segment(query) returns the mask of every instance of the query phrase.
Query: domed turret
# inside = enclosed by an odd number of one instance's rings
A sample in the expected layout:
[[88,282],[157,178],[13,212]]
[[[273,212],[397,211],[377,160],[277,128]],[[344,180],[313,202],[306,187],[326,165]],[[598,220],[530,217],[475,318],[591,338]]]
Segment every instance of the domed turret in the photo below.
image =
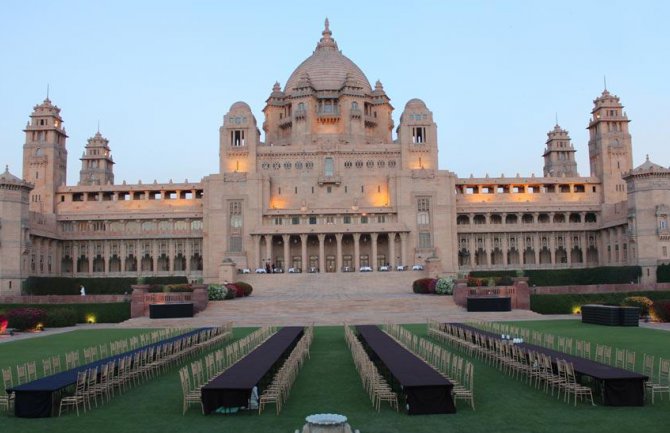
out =
[[340,90],[347,81],[354,82],[362,86],[364,92],[368,93],[372,91],[370,84],[366,76],[356,64],[339,51],[336,41],[331,37],[332,33],[329,28],[329,23],[326,18],[325,27],[322,36],[313,54],[300,64],[289,77],[284,90],[288,94],[292,94],[295,88],[302,87],[300,81],[304,80],[305,74],[309,79],[312,87],[315,91]]

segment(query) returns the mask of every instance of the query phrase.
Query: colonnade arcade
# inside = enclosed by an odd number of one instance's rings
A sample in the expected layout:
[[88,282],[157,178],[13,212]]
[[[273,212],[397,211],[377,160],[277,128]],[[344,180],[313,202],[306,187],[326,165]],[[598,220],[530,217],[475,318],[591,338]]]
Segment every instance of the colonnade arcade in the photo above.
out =
[[574,264],[585,266],[594,266],[599,264],[599,237],[597,232],[523,232],[519,233],[477,233],[459,234],[459,267],[464,269],[473,268],[503,268],[519,266],[528,267],[546,267],[553,268],[568,267]]
[[407,242],[408,232],[388,233],[369,232],[365,233],[272,234],[252,234],[253,250],[252,263],[261,268],[279,269],[286,273],[290,267],[303,272],[357,272],[363,267],[369,267],[373,270],[379,270],[380,266],[386,265],[394,269],[397,265],[408,265]]

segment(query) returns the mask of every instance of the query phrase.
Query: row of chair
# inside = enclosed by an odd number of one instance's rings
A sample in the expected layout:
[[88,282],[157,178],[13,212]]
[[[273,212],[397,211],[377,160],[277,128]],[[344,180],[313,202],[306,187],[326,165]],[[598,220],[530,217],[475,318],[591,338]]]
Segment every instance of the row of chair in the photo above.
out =
[[267,404],[274,404],[276,409],[276,415],[280,413],[282,405],[287,401],[291,388],[297,377],[299,370],[302,366],[305,360],[311,356],[309,350],[313,339],[314,331],[313,326],[306,328],[304,334],[273,378],[270,384],[264,389],[259,397],[258,412],[260,415]]
[[212,328],[162,344],[152,345],[143,349],[103,364],[98,371],[98,366],[78,373],[74,394],[62,398],[59,409],[59,417],[63,408],[74,406],[79,416],[79,406],[83,406],[84,412],[91,409],[91,399],[98,407],[98,395],[102,401],[106,401],[115,396],[117,390],[120,394],[160,373],[163,373],[171,367],[183,363],[190,357],[230,337],[231,333],[231,323],[217,328]]
[[[647,395],[653,404],[655,403],[655,395],[660,394],[662,399],[664,394],[670,395],[670,360],[659,358],[657,365],[653,355],[643,354],[641,369],[638,370],[636,351],[625,349],[615,348],[613,353],[612,346],[596,344],[593,354],[591,349],[592,345],[589,340],[575,340],[575,346],[574,355],[631,371],[638,371],[649,377],[646,386]],[[542,333],[504,324],[489,322],[477,322],[472,325],[496,333],[501,332],[510,335],[530,335],[530,341],[535,344],[554,349],[554,341],[557,341],[557,350],[565,353],[572,354],[572,338],[565,337]]]
[[406,348],[422,359],[447,379],[454,384],[453,393],[454,401],[465,400],[474,411],[475,409],[474,394],[474,367],[472,363],[452,353],[440,346],[426,339],[419,337],[412,333],[402,326],[394,324],[385,324],[384,330]]
[[191,373],[187,366],[182,367],[179,371],[181,385],[182,389],[183,415],[187,412],[189,406],[193,404],[199,404],[204,413],[201,400],[201,388],[214,378],[222,373],[228,368],[261,344],[268,338],[276,332],[276,327],[262,327],[241,339],[234,342],[209,354],[190,363]]
[[367,353],[353,331],[351,327],[345,325],[345,338],[348,346],[352,354],[353,360],[362,382],[363,386],[368,394],[375,409],[379,412],[382,401],[386,402],[397,411],[399,410],[398,401],[398,395],[387,382],[370,359]]
[[573,396],[575,407],[577,402],[577,398],[588,397],[592,405],[595,405],[590,387],[579,384],[576,380],[573,365],[561,359],[555,359],[557,368],[554,372],[552,358],[546,354],[524,349],[514,344],[454,325],[448,324],[441,325],[435,322],[429,322],[428,331],[429,335],[473,356],[480,358],[499,369],[502,373],[523,381],[536,388],[542,387],[545,392],[551,391],[551,396],[557,389],[557,398],[562,397],[568,404]]

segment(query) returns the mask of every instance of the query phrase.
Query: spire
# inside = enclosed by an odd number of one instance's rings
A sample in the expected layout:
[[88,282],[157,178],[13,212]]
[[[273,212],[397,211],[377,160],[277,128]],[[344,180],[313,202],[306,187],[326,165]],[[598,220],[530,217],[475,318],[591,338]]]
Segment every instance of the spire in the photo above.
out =
[[332,48],[336,49],[338,48],[337,44],[333,38],[332,40],[332,33],[329,28],[329,21],[326,17],[324,25],[324,29],[322,32],[322,37],[317,45],[316,51],[323,48]]
[[604,91],[607,91],[607,86],[606,75],[603,76],[604,87]]
[[49,101],[49,83],[47,83],[47,86],[46,97],[45,101]]
[[555,114],[555,126],[558,127],[559,127],[558,116],[557,111]]

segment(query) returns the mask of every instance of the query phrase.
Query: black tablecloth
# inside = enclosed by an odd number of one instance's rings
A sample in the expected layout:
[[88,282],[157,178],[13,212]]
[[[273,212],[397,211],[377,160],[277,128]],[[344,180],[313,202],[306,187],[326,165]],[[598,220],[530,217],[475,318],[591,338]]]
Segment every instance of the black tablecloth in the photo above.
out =
[[221,407],[231,408],[247,406],[253,387],[258,386],[259,396],[262,391],[262,387],[268,382],[275,370],[279,368],[281,363],[289,355],[304,333],[304,327],[284,327],[258,347],[214,379],[201,389],[201,396],[204,413],[208,414]]
[[608,305],[588,304],[581,307],[582,322],[586,323],[613,326],[639,326],[639,312],[641,310],[637,307],[613,306]]
[[456,409],[451,394],[454,385],[429,365],[399,344],[375,325],[356,326],[356,328],[363,344],[373,352],[373,362],[377,361],[383,364],[383,368],[389,372],[393,380],[397,382],[405,396],[409,414],[424,414],[455,413]]
[[511,311],[511,297],[507,296],[475,296],[471,297],[467,297],[467,312],[488,312]]
[[[576,376],[588,376],[600,381],[603,391],[603,404],[613,406],[644,406],[644,382],[648,380],[648,376],[620,368],[607,365],[588,359],[527,343],[520,343],[519,347],[524,349],[546,354],[554,360],[563,359],[573,364]],[[500,335],[462,324],[456,325],[493,338],[501,339]]]
[[150,304],[149,308],[150,312],[150,319],[159,318],[176,318],[193,317],[194,313],[194,303],[169,303],[167,304]]
[[125,353],[112,356],[84,365],[17,386],[10,390],[15,392],[15,413],[16,417],[36,418],[53,416],[52,410],[55,409],[56,400],[55,397],[59,391],[76,384],[77,376],[78,372],[87,370],[90,368],[99,367],[113,360],[123,357],[152,346],[159,346],[201,332],[204,328],[196,330],[160,341]]

